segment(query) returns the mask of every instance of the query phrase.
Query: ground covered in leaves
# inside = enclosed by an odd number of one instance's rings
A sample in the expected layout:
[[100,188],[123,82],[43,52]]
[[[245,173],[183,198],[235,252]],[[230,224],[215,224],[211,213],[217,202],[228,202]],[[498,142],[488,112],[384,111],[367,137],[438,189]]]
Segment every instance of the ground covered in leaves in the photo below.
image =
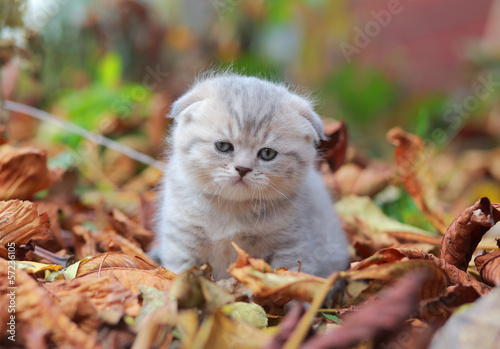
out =
[[[332,273],[327,279],[283,269],[274,270],[262,260],[253,258],[235,245],[239,257],[228,269],[233,278],[216,282],[212,281],[208,265],[177,275],[157,265],[146,255],[153,242],[152,221],[154,209],[154,186],[161,173],[149,167],[114,192],[104,194],[98,190],[76,190],[79,175],[96,178],[101,174],[90,166],[101,155],[89,145],[89,154],[83,160],[85,171],[55,169],[47,166],[47,154],[43,149],[11,143],[8,138],[0,138],[0,307],[0,346],[12,348],[41,348],[64,347],[93,348],[171,348],[448,348],[469,343],[496,343],[498,332],[498,290],[493,287],[500,282],[500,254],[492,227],[500,220],[500,205],[481,195],[469,201],[464,192],[479,178],[489,182],[500,183],[500,149],[453,154],[437,153],[416,136],[397,128],[390,130],[386,139],[395,146],[393,163],[371,160],[347,145],[344,124],[327,125],[330,141],[321,146],[326,161],[319,164],[328,187],[337,198],[336,206],[350,238],[352,261],[349,271]],[[396,192],[411,196],[414,216],[425,217],[426,225],[414,226],[388,216],[381,208]],[[130,161],[119,155],[108,157],[115,165],[106,173],[115,183],[124,180]],[[448,178],[446,183],[438,183],[434,178]]]

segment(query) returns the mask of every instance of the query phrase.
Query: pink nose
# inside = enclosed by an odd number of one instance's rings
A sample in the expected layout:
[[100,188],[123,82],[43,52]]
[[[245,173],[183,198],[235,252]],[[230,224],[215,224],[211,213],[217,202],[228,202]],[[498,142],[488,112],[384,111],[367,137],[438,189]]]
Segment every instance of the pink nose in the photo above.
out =
[[250,168],[239,166],[235,166],[235,168],[238,172],[241,178],[243,178],[247,173],[252,171],[252,169]]

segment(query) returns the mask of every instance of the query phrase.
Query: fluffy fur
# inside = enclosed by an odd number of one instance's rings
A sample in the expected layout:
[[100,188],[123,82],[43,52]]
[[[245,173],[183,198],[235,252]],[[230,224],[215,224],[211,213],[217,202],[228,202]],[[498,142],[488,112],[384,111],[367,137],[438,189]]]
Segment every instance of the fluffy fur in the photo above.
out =
[[[228,277],[227,267],[236,260],[236,253],[230,244],[232,240],[253,257],[265,259],[273,268],[286,267],[296,271],[301,261],[302,271],[324,277],[336,270],[344,269],[348,264],[347,242],[328,193],[314,165],[316,154],[315,143],[324,137],[321,121],[308,100],[292,92],[285,86],[250,77],[228,74],[219,74],[199,81],[173,104],[170,117],[174,118],[173,129],[169,137],[170,153],[165,170],[158,214],[157,237],[159,244],[154,254],[166,268],[178,273],[194,266],[211,263],[215,280]],[[278,152],[273,159],[267,161],[257,154],[265,148]],[[223,152],[216,147],[217,142],[231,143],[233,150]],[[243,176],[236,170],[237,166],[247,169]]]

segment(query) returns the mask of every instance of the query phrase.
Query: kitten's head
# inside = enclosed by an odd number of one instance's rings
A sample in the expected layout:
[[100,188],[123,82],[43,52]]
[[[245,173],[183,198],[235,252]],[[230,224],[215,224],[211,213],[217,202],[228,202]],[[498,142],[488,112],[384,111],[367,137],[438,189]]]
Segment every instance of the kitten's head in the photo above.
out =
[[185,94],[174,103],[169,116],[175,118],[175,126],[172,137],[174,157],[181,167],[184,175],[189,176],[205,196],[236,201],[259,200],[276,200],[287,199],[296,192],[313,162],[316,154],[315,143],[324,137],[321,120],[313,110],[310,102],[288,90],[285,86],[275,84],[252,77],[247,77],[230,74],[224,74],[209,78],[197,83]]

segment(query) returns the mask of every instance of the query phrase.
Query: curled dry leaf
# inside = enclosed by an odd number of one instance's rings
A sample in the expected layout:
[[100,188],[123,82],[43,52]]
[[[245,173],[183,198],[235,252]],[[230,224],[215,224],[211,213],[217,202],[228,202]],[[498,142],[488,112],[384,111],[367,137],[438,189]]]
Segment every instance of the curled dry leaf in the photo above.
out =
[[422,139],[415,135],[406,132],[396,126],[387,133],[387,138],[396,148],[394,154],[395,163],[399,174],[407,191],[413,198],[417,206],[433,225],[442,235],[446,232],[447,225],[443,217],[442,211],[438,204],[438,200],[436,184],[429,167],[429,160],[430,154],[429,150],[425,148]]
[[482,297],[465,309],[456,312],[436,334],[433,339],[429,349],[439,349],[448,348],[467,349],[471,348],[492,349],[499,347],[500,317],[498,309],[500,308],[500,288],[495,287],[490,293]]
[[174,281],[170,290],[170,299],[176,302],[178,308],[187,308],[198,307],[204,305],[209,312],[212,312],[224,305],[237,301],[237,296],[229,293],[220,286],[209,279],[211,274],[211,268],[207,265],[204,266],[192,268],[178,275]]
[[26,244],[31,240],[38,241],[50,238],[50,222],[47,213],[40,214],[38,213],[36,204],[26,201],[14,200],[0,201],[0,257],[7,258],[8,253],[6,245],[12,243],[16,246]]
[[230,265],[228,272],[239,281],[248,287],[254,294],[256,298],[256,302],[262,304],[270,301],[274,304],[279,305],[284,305],[287,301],[294,299],[311,302],[321,287],[326,281],[325,279],[304,273],[288,271],[281,269],[274,271],[264,260],[252,258],[243,250],[233,243],[233,247],[238,251],[238,258],[236,262]]
[[120,251],[132,257],[137,257],[148,263],[157,267],[157,263],[150,258],[143,249],[126,238],[112,231],[106,232],[101,232],[96,238],[102,250],[109,251]]
[[430,260],[440,268],[445,273],[447,280],[447,286],[460,285],[473,287],[478,294],[483,295],[489,291],[488,287],[463,271],[448,263],[444,260],[438,258],[431,254],[418,250],[402,248],[389,248],[379,251],[374,255],[364,260],[359,262],[352,267],[350,271],[367,268],[372,265],[376,265],[395,262],[405,258],[420,260]]
[[61,280],[46,284],[45,286],[55,298],[56,303],[60,300],[76,295],[87,298],[89,302],[93,304],[100,313],[109,312],[114,313],[113,316],[101,314],[101,318],[107,316],[107,320],[112,317],[119,320],[124,315],[133,316],[137,316],[140,308],[136,295],[129,289],[116,280],[111,276],[103,276],[96,279],[91,279],[77,278],[69,281]]
[[74,249],[76,257],[80,260],[89,256],[97,254],[97,243],[96,238],[90,229],[82,225],[75,225],[72,230],[73,230]]
[[366,268],[346,272],[344,278],[352,280],[372,279],[387,282],[395,280],[403,276],[416,270],[425,270],[428,275],[427,281],[422,288],[422,293],[419,295],[421,300],[442,296],[446,292],[447,281],[445,273],[434,263],[429,260],[409,259],[411,260],[405,260],[377,265],[372,265]]
[[183,348],[193,348],[193,341],[198,329],[198,314],[197,310],[192,309],[175,312],[171,311],[171,307],[162,307],[149,314],[140,322],[136,328],[138,332],[132,347],[132,349],[153,348],[159,348],[161,343],[165,347],[169,347],[169,339],[166,330],[175,326],[179,332],[183,334],[180,339]]
[[420,318],[428,322],[442,321],[450,317],[453,312],[461,305],[473,302],[481,296],[472,286],[468,285],[467,286],[459,284],[448,287],[446,294],[438,298],[424,302],[419,312],[419,318]]
[[469,263],[476,248],[483,236],[493,225],[500,220],[500,211],[493,206],[488,198],[483,197],[473,205],[464,210],[451,224],[446,232],[440,247],[440,258],[445,260],[448,263],[454,265],[461,270],[466,271]]
[[204,319],[193,341],[193,348],[221,349],[230,348],[243,348],[241,349],[261,348],[270,340],[270,336],[263,330],[258,329],[250,325],[243,322],[238,322],[225,315],[219,310]]
[[4,145],[0,147],[0,200],[15,199],[27,199],[31,197],[39,191],[50,187],[60,179],[63,173],[61,169],[49,169],[47,166],[47,155],[45,151],[38,150],[32,147],[24,148],[15,148],[8,145]]
[[[8,262],[0,258],[0,304],[9,304],[9,295],[14,294],[16,299],[15,308],[16,309],[15,316],[16,330],[24,336],[15,338],[21,346],[26,341],[32,330],[39,328],[46,328],[50,334],[50,341],[57,347],[87,348],[91,349],[100,347],[93,337],[89,336],[83,331],[73,322],[68,317],[56,304],[47,291],[38,285],[38,283],[22,270],[16,270],[15,291],[8,290],[9,283],[8,274]],[[6,322],[2,321],[0,325],[0,339],[9,335],[6,328]],[[38,343],[38,347],[43,347],[49,343]]]
[[80,263],[76,277],[80,276],[86,273],[96,270],[104,269],[112,267],[120,267],[137,269],[150,270],[157,268],[155,265],[152,265],[136,256],[132,257],[126,254],[118,252],[107,252],[100,254],[96,255]]
[[154,238],[154,234],[129,218],[122,212],[116,208],[112,209],[108,216],[110,222],[116,231],[130,240],[139,242],[144,250],[148,250],[149,247]]
[[108,276],[118,281],[127,288],[131,290],[136,295],[139,291],[138,285],[144,285],[156,288],[160,290],[169,290],[174,279],[177,275],[164,268],[158,268],[154,270],[144,270],[120,267],[111,267],[106,269],[94,270],[82,275],[75,279],[95,280],[104,277]]
[[320,349],[318,348],[340,349],[351,348],[366,340],[375,339],[380,343],[391,336],[391,334],[398,333],[412,313],[416,311],[419,305],[418,296],[422,291],[423,286],[431,276],[424,271],[415,271],[396,283],[392,288],[384,290],[381,294],[379,299],[364,305],[360,307],[359,311],[351,313],[345,316],[343,325],[333,330],[327,334],[315,336],[304,343],[301,347],[303,349]]
[[440,243],[441,237],[410,225],[404,224],[388,217],[383,212],[369,197],[360,197],[351,195],[343,198],[335,203],[335,207],[349,231],[355,232],[351,238],[353,240],[366,245],[366,248],[376,247],[380,248],[394,246],[399,240],[426,243]]
[[366,196],[374,196],[388,186],[394,174],[394,169],[385,163],[378,162],[374,162],[363,168],[357,164],[351,163],[344,164],[333,174],[325,164],[321,169],[323,179],[329,190],[337,196],[342,197],[349,195]]
[[496,250],[496,251],[489,253],[484,254],[480,256],[476,257],[474,261],[478,271],[483,281],[487,284],[491,286],[500,286],[500,250]]
[[325,135],[329,138],[326,140],[322,140],[318,147],[318,152],[322,154],[322,158],[329,166],[332,172],[335,172],[343,163],[345,159],[348,140],[347,128],[344,121],[341,121],[336,124],[325,126]]

